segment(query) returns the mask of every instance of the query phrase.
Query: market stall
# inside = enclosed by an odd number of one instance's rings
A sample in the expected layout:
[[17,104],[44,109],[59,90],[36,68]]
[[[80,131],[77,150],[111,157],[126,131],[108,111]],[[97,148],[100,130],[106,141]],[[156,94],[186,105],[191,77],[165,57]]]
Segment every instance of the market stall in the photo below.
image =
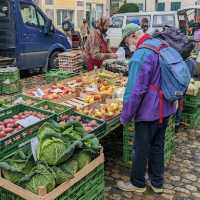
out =
[[[76,76],[63,78],[62,80],[56,79],[38,87],[33,87],[30,89],[25,89],[22,94],[18,94],[1,101],[1,106],[0,117],[2,117],[2,136],[0,140],[4,150],[0,156],[3,161],[0,165],[1,170],[0,187],[0,195],[5,196],[6,194],[10,198],[41,199],[58,199],[62,197],[79,200],[80,196],[84,199],[88,199],[88,195],[94,199],[103,199],[103,192],[104,188],[103,177],[103,155],[98,140],[103,138],[120,126],[120,115],[122,107],[123,96],[127,79],[122,73],[112,72],[102,69],[91,72],[76,74]],[[125,126],[124,131],[123,158],[125,164],[130,163],[132,155],[132,145],[134,141],[134,127]],[[85,164],[81,167],[76,167],[72,174],[67,171],[60,169],[58,165],[70,162],[77,159],[77,152],[84,151],[92,153],[90,158],[87,154],[83,159]],[[167,131],[165,149],[165,162],[169,161],[174,148],[174,120],[171,120]],[[37,172],[41,170],[46,170],[49,174],[50,186],[40,180],[33,188],[32,182],[38,179]],[[27,170],[26,165],[32,157],[34,165],[27,174],[34,176],[26,177],[26,187],[22,176],[22,171]],[[24,156],[19,167],[15,160],[18,156],[18,151],[15,150],[19,148]],[[68,180],[63,180],[58,177],[53,180],[51,172],[56,174],[55,168],[60,174],[62,170],[63,176]],[[35,158],[48,164],[48,169],[35,163]],[[31,125],[26,120],[30,117],[35,117],[36,123]],[[26,158],[26,149],[24,153],[24,149],[28,148],[28,152],[33,156]],[[50,156],[56,154],[59,158],[57,163],[55,158]],[[15,171],[19,176],[14,176],[14,182],[12,174]],[[37,137],[37,148],[34,147],[35,141]],[[61,159],[67,155],[69,156],[67,160]],[[56,145],[60,147],[55,151],[50,148],[57,148]],[[33,151],[35,148],[38,150],[34,155]],[[17,125],[21,119],[22,125]],[[13,131],[8,132],[9,127]],[[44,184],[44,187],[37,187]],[[40,151],[47,151],[43,153]]]

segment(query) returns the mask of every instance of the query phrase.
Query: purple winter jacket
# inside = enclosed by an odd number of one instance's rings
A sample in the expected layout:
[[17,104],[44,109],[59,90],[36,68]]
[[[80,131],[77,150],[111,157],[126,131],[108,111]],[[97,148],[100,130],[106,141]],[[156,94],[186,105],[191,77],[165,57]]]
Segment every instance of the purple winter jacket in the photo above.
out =
[[[160,79],[161,77],[159,63],[159,55],[153,51],[145,48],[141,48],[136,50],[131,59],[129,65],[129,72],[128,81],[124,97],[123,108],[121,115],[121,123],[124,124],[132,120],[137,122],[144,121],[152,121],[159,120],[161,116],[160,115],[160,111],[159,107],[160,103],[159,92],[155,90],[150,89],[150,85],[155,85],[160,88]],[[176,108],[175,103],[171,103],[164,99],[163,102],[163,117],[167,117],[176,113]],[[144,41],[145,44],[149,44],[155,46],[160,46],[160,40],[154,38],[150,39]]]

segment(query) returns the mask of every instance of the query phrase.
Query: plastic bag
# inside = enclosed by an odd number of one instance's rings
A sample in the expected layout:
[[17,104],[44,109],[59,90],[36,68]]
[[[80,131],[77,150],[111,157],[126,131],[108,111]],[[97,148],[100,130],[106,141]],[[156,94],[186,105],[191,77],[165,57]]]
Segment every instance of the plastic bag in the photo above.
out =
[[117,51],[116,53],[118,57],[117,60],[120,61],[125,62],[126,60],[125,55],[125,51],[121,46]]

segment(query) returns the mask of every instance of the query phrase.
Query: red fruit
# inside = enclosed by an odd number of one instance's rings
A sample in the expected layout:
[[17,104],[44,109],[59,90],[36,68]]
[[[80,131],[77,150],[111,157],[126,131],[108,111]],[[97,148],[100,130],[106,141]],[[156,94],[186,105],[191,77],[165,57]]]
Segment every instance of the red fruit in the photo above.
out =
[[13,130],[13,128],[5,128],[4,131],[6,134],[11,133]]
[[14,127],[14,123],[8,123],[6,127],[9,128],[13,128]]
[[6,133],[3,131],[1,131],[0,134],[0,138],[2,138],[6,137]]

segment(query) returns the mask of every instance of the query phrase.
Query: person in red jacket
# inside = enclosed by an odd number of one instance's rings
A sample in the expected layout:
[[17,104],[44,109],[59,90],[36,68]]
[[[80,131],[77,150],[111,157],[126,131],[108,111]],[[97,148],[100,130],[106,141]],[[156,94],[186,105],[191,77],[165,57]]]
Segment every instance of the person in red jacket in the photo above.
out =
[[108,59],[112,59],[117,58],[117,55],[114,53],[112,51],[109,47],[108,42],[106,38],[106,33],[110,25],[110,19],[108,18],[102,17],[97,21],[96,26],[96,28],[90,33],[87,40],[85,44],[84,55],[84,59],[87,66],[88,70],[89,71],[93,70],[96,65],[99,69],[100,68],[104,60]]

